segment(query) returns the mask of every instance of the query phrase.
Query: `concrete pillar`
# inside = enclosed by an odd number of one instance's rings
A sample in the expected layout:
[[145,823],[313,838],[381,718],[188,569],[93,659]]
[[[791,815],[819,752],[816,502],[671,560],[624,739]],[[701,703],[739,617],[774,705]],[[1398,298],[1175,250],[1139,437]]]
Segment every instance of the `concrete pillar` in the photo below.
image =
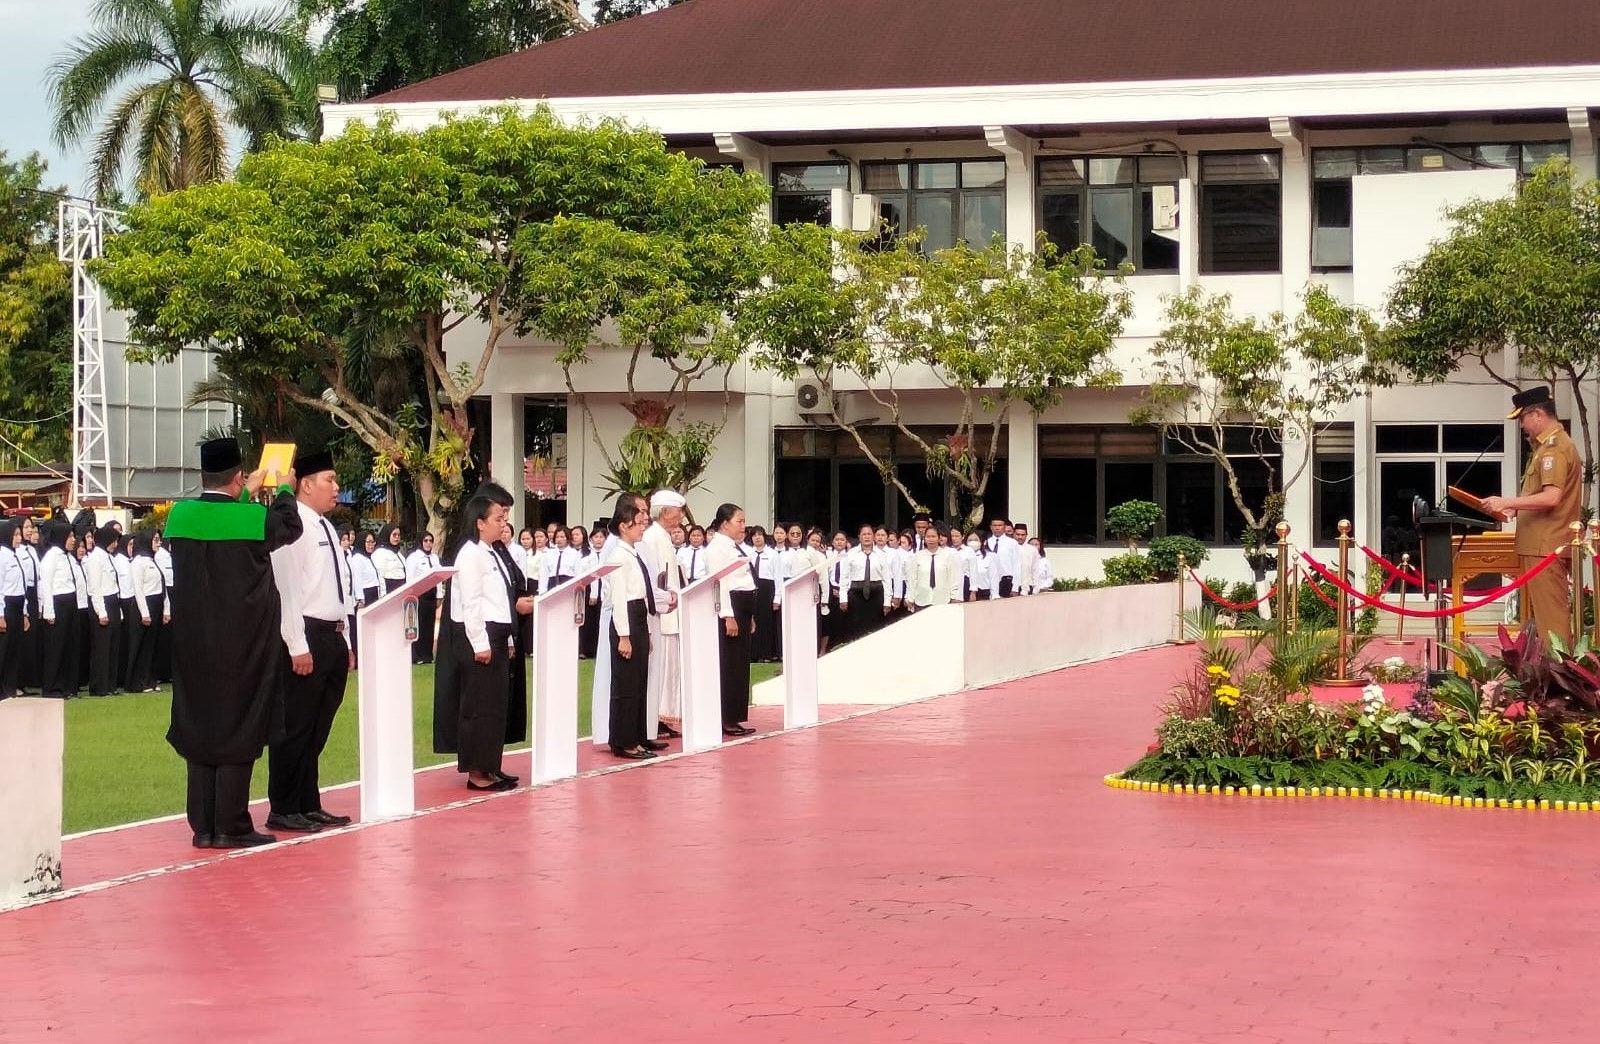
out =
[[1018,405],[1013,407],[1008,419],[1007,446],[1008,457],[1009,501],[1008,513],[1012,521],[1026,523],[1032,533],[1039,533],[1039,464],[1037,415],[1025,407]]
[[1373,509],[1379,495],[1378,478],[1374,456],[1374,435],[1372,413],[1372,399],[1370,393],[1359,398],[1353,428],[1353,444],[1354,466],[1353,475],[1355,516],[1352,520],[1355,536],[1369,547],[1381,547],[1381,537],[1377,530],[1382,520]]
[[524,457],[524,404],[522,395],[510,393],[493,393],[491,397],[491,454],[490,469],[493,479],[511,492],[515,501],[510,515],[513,531],[519,530],[526,524],[526,516],[522,465]]
[[1595,131],[1591,124],[1588,107],[1571,107],[1567,111],[1567,118],[1571,134],[1570,155],[1574,171],[1580,178],[1593,179],[1600,175],[1597,165]]
[[1180,292],[1186,292],[1197,284],[1200,255],[1200,220],[1195,175],[1199,172],[1191,169],[1188,176],[1181,179],[1178,184],[1179,202],[1179,278]]
[[747,519],[766,528],[775,520],[774,475],[775,435],[773,427],[773,376],[769,371],[751,369],[745,375],[745,392],[741,406],[744,462],[743,488],[734,498],[745,508]]
[[[1308,464],[1301,476],[1287,492],[1284,509],[1284,518],[1291,527],[1291,541],[1300,547],[1309,548],[1314,544],[1313,514],[1314,479],[1312,473],[1312,465]],[[1287,472],[1295,467],[1309,448],[1297,432],[1281,431],[1283,468]],[[1224,540],[1230,542],[1237,540],[1239,534],[1223,533]]]
[[1308,151],[1298,122],[1284,117],[1275,117],[1270,120],[1272,132],[1282,146],[1281,189],[1282,193],[1281,234],[1282,308],[1287,315],[1299,313],[1299,298],[1311,276],[1312,184]]
[[[1038,225],[1035,198],[1036,180],[1034,170],[1035,141],[1013,127],[1001,126],[985,126],[984,131],[989,147],[1003,154],[1006,160],[1005,202],[1006,240],[1009,247],[1031,250],[1035,247]],[[976,247],[984,244],[971,244]]]
[[38,895],[58,891],[62,888],[61,840],[63,796],[64,734],[64,700],[21,697],[0,701],[0,910]]

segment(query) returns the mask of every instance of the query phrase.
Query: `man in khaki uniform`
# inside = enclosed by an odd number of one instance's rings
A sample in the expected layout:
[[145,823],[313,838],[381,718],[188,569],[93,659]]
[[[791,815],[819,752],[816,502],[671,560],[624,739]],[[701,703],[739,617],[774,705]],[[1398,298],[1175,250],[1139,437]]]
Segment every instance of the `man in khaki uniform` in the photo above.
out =
[[[1515,393],[1510,418],[1518,419],[1522,431],[1534,447],[1518,496],[1484,498],[1484,509],[1517,518],[1515,545],[1524,573],[1552,552],[1570,546],[1570,525],[1581,518],[1582,468],[1575,445],[1557,418],[1549,387],[1541,386]],[[1572,641],[1570,559],[1564,555],[1525,586],[1532,619],[1542,635],[1558,635],[1569,647]]]

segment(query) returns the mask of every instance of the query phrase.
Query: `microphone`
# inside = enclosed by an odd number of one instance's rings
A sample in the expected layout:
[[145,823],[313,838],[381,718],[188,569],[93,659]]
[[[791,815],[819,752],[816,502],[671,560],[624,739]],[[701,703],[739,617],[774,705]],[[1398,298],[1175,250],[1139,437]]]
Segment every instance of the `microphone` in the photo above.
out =
[[[1465,490],[1467,478],[1478,465],[1489,451],[1498,443],[1503,443],[1503,436],[1497,436],[1488,442],[1456,480],[1453,484]],[[1441,504],[1448,503],[1448,495],[1444,494],[1440,500]],[[1453,485],[1446,480],[1445,486]]]

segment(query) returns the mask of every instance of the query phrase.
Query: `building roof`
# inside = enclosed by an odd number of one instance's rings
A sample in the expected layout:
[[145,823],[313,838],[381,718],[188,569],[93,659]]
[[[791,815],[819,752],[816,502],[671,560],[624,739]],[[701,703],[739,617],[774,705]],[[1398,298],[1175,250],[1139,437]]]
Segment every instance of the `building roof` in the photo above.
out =
[[1600,64],[1600,5],[1591,0],[1117,0],[704,0],[690,0],[672,8],[600,27],[415,84],[370,100],[388,103],[1085,83],[1561,66]]

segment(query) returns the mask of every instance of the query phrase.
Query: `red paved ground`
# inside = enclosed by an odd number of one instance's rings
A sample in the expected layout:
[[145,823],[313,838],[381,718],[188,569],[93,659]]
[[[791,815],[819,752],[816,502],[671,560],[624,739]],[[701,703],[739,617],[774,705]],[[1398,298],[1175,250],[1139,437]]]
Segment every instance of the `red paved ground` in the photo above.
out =
[[1159,649],[1007,686],[943,699],[296,845],[279,847],[0,916],[0,1035],[7,1041],[279,1040],[788,1041],[1225,1042],[1594,1041],[1587,980],[1600,934],[1591,916],[1598,817],[1354,801],[1256,801],[1114,792],[1099,783],[1147,743],[1153,700],[1190,652]]

